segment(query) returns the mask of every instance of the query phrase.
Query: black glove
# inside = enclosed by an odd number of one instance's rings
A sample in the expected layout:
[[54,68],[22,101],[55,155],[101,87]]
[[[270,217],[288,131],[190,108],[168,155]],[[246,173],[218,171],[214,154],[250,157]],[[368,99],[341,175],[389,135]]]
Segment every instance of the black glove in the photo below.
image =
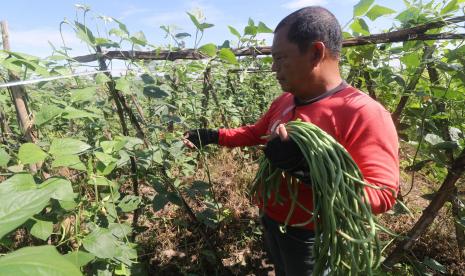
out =
[[278,136],[268,142],[264,151],[266,157],[268,158],[272,165],[276,167],[285,171],[291,175],[297,178],[301,181],[306,184],[310,184],[310,171],[307,164],[306,160],[297,144],[291,139],[286,141],[282,141]]
[[184,132],[184,136],[198,148],[203,147],[209,144],[218,144],[219,140],[219,134],[218,130],[208,129],[193,129],[195,130],[190,130],[185,133]]

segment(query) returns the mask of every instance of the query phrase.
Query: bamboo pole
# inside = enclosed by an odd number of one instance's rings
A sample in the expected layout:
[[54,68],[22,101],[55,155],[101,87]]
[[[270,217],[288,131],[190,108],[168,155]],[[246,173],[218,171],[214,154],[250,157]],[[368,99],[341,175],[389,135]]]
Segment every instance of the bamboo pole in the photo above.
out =
[[[343,47],[349,47],[360,46],[370,44],[375,44],[399,42],[415,40],[440,40],[465,39],[465,34],[444,33],[434,34],[425,34],[426,31],[447,26],[465,21],[465,15],[444,20],[436,21],[405,29],[389,32],[345,39],[342,44]],[[195,49],[185,49],[176,51],[161,50],[149,51],[110,51],[98,54],[93,54],[74,57],[75,61],[84,63],[96,61],[100,58],[108,59],[135,60],[168,60],[173,61],[179,59],[188,59],[195,60],[208,58],[208,56],[203,54]],[[233,49],[235,56],[246,56],[271,55],[271,46],[261,46],[263,47],[239,48]]]
[[[9,89],[13,104],[14,104],[19,125],[26,140],[33,143],[37,142],[37,135],[33,128],[32,112],[28,109],[27,102],[27,96],[25,88],[22,86],[12,86],[7,89]],[[3,46],[4,50],[10,51],[9,36],[8,29],[8,25],[7,21],[1,21],[1,26]],[[20,79],[15,73],[8,69],[9,80],[10,82],[15,81],[19,81]],[[31,164],[30,168],[32,172],[37,172],[38,168],[40,168],[41,164]]]

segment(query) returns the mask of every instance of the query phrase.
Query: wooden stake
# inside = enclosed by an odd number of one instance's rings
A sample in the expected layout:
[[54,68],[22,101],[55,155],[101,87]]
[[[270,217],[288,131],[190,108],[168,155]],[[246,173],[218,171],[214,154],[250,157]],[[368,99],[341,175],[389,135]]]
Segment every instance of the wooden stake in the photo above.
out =
[[[26,140],[33,143],[37,142],[37,136],[33,129],[33,125],[32,114],[29,110],[27,104],[27,97],[25,88],[22,86],[13,86],[9,88],[10,94],[15,107],[19,125]],[[2,36],[3,46],[4,50],[10,51],[9,37],[8,30],[8,25],[6,21],[1,21]],[[9,82],[21,80],[15,73],[8,69]],[[31,171],[35,173],[40,168],[41,164],[31,164],[30,167]]]

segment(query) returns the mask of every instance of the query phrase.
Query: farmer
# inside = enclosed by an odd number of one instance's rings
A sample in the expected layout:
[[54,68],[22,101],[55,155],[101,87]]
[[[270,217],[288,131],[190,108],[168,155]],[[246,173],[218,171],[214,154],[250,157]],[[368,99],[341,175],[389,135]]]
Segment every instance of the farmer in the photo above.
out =
[[[349,85],[341,78],[339,64],[342,42],[341,28],[335,16],[324,8],[312,6],[300,9],[284,18],[275,28],[272,50],[273,63],[272,68],[284,92],[273,101],[269,109],[255,124],[232,129],[197,129],[186,132],[184,143],[189,147],[200,147],[210,144],[232,147],[266,144],[265,155],[273,165],[300,179],[298,201],[309,210],[313,209],[311,184],[308,177],[312,172],[303,163],[304,158],[296,143],[289,139],[284,123],[298,119],[315,124],[332,136],[345,147],[360,168],[366,182],[385,189],[365,188],[373,213],[377,214],[389,210],[394,204],[399,182],[398,151],[398,138],[390,114],[377,102],[364,93]],[[313,266],[312,247],[314,241],[313,222],[303,227],[287,227],[287,231],[283,234],[278,227],[283,224],[290,209],[290,198],[284,181],[279,192],[283,200],[279,204],[270,199],[267,206],[260,204],[266,249],[275,268],[276,275],[311,275]],[[297,205],[288,225],[301,223],[309,220],[309,214]],[[261,137],[271,134],[271,139],[265,140]]]

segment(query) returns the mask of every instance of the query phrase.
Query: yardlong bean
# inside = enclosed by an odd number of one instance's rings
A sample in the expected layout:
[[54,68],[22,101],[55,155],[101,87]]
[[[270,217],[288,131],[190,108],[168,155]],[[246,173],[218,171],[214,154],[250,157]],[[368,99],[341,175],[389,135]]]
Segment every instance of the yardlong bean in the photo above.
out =
[[[265,157],[261,158],[258,172],[251,188],[252,193],[261,198],[266,205],[271,197],[279,198],[279,188],[283,182],[287,183],[291,202],[291,208],[282,227],[284,232],[287,226],[293,226],[302,227],[309,223],[314,222],[315,240],[313,251],[315,260],[314,275],[323,275],[324,270],[329,269],[329,275],[372,275],[374,270],[380,265],[381,248],[376,233],[377,229],[382,229],[377,223],[375,217],[372,213],[364,187],[379,188],[365,183],[361,172],[349,153],[335,139],[313,124],[293,120],[285,125],[290,138],[297,144],[302,152],[310,171],[310,178],[313,191],[313,198],[314,210],[308,210],[298,201],[298,190],[296,181],[286,173],[275,167]],[[296,207],[302,208],[308,213],[309,219],[304,223],[288,225]]]

